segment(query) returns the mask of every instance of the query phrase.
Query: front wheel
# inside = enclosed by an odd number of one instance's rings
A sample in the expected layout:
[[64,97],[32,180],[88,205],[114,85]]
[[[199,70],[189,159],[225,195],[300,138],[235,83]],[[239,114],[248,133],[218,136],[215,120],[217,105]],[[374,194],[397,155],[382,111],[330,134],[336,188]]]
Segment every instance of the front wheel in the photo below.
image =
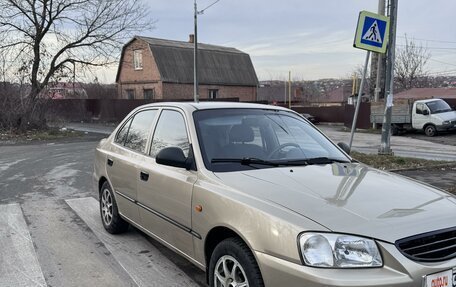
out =
[[114,195],[110,186],[108,182],[105,182],[102,186],[100,194],[100,213],[102,221],[104,227],[109,233],[114,234],[123,233],[128,229],[129,225],[125,220],[121,218],[119,214],[117,204]]
[[229,238],[219,243],[214,250],[210,259],[209,270],[209,281],[211,287],[264,287],[261,273],[254,257],[250,250],[243,241],[238,238]]
[[437,135],[437,130],[435,126],[433,125],[427,125],[424,130],[426,135],[430,137],[434,137],[433,136]]

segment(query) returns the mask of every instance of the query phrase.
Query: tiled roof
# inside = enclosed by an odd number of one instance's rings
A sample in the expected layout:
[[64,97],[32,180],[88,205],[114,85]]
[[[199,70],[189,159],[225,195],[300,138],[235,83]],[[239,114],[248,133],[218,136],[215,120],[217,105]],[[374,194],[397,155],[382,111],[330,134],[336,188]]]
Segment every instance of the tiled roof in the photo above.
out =
[[[198,43],[198,75],[200,84],[226,85],[241,86],[257,86],[258,80],[252,63],[249,55],[234,48]],[[194,48],[194,44],[189,42],[160,39],[139,36],[135,38],[146,41],[150,47],[160,73],[162,81],[174,83],[193,83]]]

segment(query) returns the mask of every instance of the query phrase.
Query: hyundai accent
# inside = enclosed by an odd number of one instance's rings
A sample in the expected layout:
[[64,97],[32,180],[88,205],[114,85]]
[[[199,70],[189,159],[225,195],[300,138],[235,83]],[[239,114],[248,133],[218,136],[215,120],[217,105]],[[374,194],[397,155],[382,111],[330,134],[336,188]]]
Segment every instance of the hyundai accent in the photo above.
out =
[[94,175],[95,187],[100,199],[100,214],[105,229],[111,233],[123,233],[132,225],[164,244],[206,272],[209,286],[303,286],[307,287],[318,286],[456,286],[456,198],[443,191],[425,184],[367,166],[352,159],[345,144],[336,145],[301,115],[281,107],[254,104],[213,102],[209,103],[160,103],[141,106],[130,113],[107,139],[102,140],[96,149]]

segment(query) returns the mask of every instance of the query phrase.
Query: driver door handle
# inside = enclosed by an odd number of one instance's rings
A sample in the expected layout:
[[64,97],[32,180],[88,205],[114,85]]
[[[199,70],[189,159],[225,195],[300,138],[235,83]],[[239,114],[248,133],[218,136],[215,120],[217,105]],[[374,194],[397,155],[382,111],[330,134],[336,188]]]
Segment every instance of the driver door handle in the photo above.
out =
[[140,179],[143,181],[148,181],[149,177],[149,174],[147,172],[141,171],[140,174]]

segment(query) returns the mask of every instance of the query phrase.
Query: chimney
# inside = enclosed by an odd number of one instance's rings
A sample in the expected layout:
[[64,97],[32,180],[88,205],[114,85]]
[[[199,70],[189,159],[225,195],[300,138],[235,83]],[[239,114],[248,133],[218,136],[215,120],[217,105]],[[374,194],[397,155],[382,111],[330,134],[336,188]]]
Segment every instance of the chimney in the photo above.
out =
[[194,34],[190,34],[189,37],[189,43],[194,43]]

